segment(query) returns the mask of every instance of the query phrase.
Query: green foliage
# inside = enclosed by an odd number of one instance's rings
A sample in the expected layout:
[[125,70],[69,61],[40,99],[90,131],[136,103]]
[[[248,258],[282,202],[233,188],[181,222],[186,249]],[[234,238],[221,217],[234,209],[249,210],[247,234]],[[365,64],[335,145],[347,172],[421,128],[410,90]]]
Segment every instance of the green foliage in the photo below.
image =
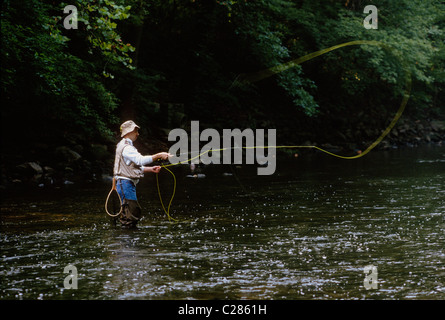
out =
[[[104,0],[78,0],[73,3],[78,9],[78,19],[80,26],[80,30],[84,31],[84,36],[88,42],[88,53],[92,55],[101,55],[106,59],[107,63],[114,62],[119,63],[133,70],[132,59],[129,54],[135,51],[135,47],[130,44],[123,41],[121,35],[117,30],[118,22],[130,18],[131,5],[118,4],[114,1]],[[113,78],[115,77],[104,68],[102,72],[103,76]],[[64,3],[63,6],[68,5],[68,3]],[[71,1],[69,4],[73,4]]]
[[[124,113],[138,116],[148,122],[156,120],[155,113],[163,103],[184,103],[187,116],[192,119],[198,119],[214,127],[281,127],[280,132],[293,135],[296,120],[316,119],[335,123],[346,116],[353,122],[365,114],[382,118],[393,111],[403,92],[403,69],[398,58],[405,60],[413,77],[413,87],[409,111],[421,113],[425,110],[443,111],[445,81],[444,6],[441,0],[369,0],[379,11],[379,30],[368,30],[363,27],[363,1],[249,0],[182,0],[176,1],[154,0],[76,0],[59,4],[41,0],[7,1],[2,2],[1,21],[1,77],[2,129],[4,133],[13,130],[17,119],[35,133],[42,127],[49,128],[34,136],[36,140],[76,132],[87,139],[99,136],[111,138]],[[396,56],[372,45],[338,50],[248,86],[238,87],[233,84],[238,75],[275,67],[309,53],[352,40],[377,40],[394,47]],[[76,5],[79,13],[79,30],[65,30],[63,9],[66,4]]]
[[[250,1],[238,2],[229,10],[234,12],[232,20],[235,25],[235,32],[244,42],[248,43],[250,52],[249,55],[253,55],[256,59],[258,63],[257,68],[272,67],[276,66],[291,60],[295,53],[300,54],[302,52],[296,43],[296,35],[292,27],[299,21],[299,11],[293,2],[284,0],[276,1],[265,1]],[[278,86],[282,88],[292,101],[294,106],[302,108],[307,114],[311,115],[315,114],[318,106],[309,90],[316,88],[314,82],[305,76],[300,65],[293,69],[280,73],[276,78]]]
[[[119,7],[110,13],[104,12],[92,25],[96,31],[78,36],[77,30],[63,30],[63,18],[52,14],[63,13],[64,6],[54,7],[37,0],[31,0],[24,2],[7,1],[3,3],[1,24],[2,30],[1,48],[2,70],[2,128],[4,132],[14,131],[18,123],[27,129],[17,134],[26,143],[33,143],[39,139],[63,140],[63,137],[74,133],[87,139],[92,137],[107,138],[113,135],[110,126],[119,122],[115,112],[118,102],[115,94],[108,89],[103,77],[105,66],[110,60],[129,65],[131,61],[127,53],[132,47],[126,45],[113,51],[107,49],[107,43],[112,41],[99,41],[113,34],[113,41],[118,41],[118,35],[113,24],[109,24],[118,14],[118,9],[124,13],[131,9]],[[94,57],[90,59],[82,54],[84,46],[69,46],[72,39],[78,40],[76,44],[83,43],[91,43],[89,48],[103,53],[102,58]],[[107,26],[95,28],[103,19],[107,22]],[[39,134],[29,136],[29,132],[39,132]],[[112,7],[112,2],[106,2]],[[90,41],[95,38],[98,42]],[[99,33],[103,36],[94,36]]]

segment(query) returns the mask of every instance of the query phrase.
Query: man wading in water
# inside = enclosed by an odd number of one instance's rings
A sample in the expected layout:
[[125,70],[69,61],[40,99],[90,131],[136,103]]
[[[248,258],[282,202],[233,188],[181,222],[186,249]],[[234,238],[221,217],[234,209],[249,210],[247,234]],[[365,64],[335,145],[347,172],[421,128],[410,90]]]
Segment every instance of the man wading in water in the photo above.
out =
[[158,160],[166,160],[171,154],[163,152],[150,156],[142,156],[132,144],[138,138],[139,134],[138,130],[140,127],[130,120],[123,123],[120,128],[122,140],[117,144],[114,167],[114,177],[116,180],[116,188],[122,202],[122,213],[119,219],[123,227],[135,227],[137,223],[141,218],[141,208],[138,203],[136,193],[136,185],[141,177],[148,172],[158,173],[162,167],[158,166],[147,167],[145,166]]

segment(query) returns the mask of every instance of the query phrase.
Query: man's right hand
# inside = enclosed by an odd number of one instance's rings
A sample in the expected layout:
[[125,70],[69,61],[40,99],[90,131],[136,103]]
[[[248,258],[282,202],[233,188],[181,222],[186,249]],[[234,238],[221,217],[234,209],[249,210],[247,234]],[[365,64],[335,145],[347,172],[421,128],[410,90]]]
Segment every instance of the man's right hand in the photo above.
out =
[[174,156],[171,154],[166,152],[162,152],[157,154],[154,156],[158,159],[155,160],[167,160],[168,158]]

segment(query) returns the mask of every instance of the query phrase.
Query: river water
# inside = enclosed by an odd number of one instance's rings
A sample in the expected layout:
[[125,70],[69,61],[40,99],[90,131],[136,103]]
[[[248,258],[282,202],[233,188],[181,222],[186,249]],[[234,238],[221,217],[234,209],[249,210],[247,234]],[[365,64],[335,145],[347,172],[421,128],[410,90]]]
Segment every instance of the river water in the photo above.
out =
[[[136,230],[124,230],[111,224],[103,208],[110,184],[99,184],[80,187],[74,185],[63,189],[43,190],[2,196],[0,234],[0,299],[338,299],[445,299],[445,147],[428,147],[423,148],[372,152],[358,160],[341,160],[322,154],[307,155],[285,160],[280,154],[276,173],[272,176],[257,176],[254,167],[209,167],[204,172],[205,178],[189,178],[183,169],[175,167],[178,185],[170,214],[179,221],[170,224],[160,207],[154,176],[146,177],[138,186],[139,201],[144,211],[144,218]],[[77,289],[65,289],[64,280],[68,275],[63,269],[71,264],[77,269]],[[162,194],[167,202],[173,186],[171,176],[165,172],[160,175]],[[374,272],[365,272],[364,267],[374,265]]]

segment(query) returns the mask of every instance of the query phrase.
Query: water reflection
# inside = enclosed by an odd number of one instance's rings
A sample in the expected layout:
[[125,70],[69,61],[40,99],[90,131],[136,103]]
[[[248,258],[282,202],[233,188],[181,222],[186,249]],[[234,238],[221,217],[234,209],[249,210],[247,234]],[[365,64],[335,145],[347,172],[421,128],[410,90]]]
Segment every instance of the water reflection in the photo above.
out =
[[[423,299],[445,299],[445,220],[445,165],[443,161],[443,148],[372,153],[365,158],[350,162],[316,156],[290,163],[278,163],[276,176],[259,178],[250,168],[235,170],[236,176],[223,175],[217,168],[210,168],[205,179],[180,178],[172,213],[180,222],[170,224],[162,214],[152,180],[148,179],[139,187],[140,201],[146,216],[137,230],[122,230],[111,225],[103,212],[103,203],[108,185],[87,189],[14,196],[2,200],[0,290],[0,299],[273,299]],[[79,271],[77,291],[63,289],[63,268],[69,264],[75,265]],[[370,264],[378,267],[378,290],[365,290],[363,267]],[[162,189],[167,193],[171,185],[167,178],[162,180]]]

